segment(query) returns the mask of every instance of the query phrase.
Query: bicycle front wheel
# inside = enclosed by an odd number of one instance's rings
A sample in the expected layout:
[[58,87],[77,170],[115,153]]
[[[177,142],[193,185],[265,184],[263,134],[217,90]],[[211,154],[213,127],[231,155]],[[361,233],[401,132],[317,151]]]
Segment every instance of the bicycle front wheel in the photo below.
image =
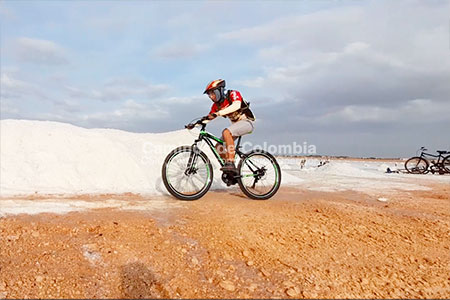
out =
[[450,155],[448,156],[446,156],[443,161],[443,167],[446,173],[450,173]]
[[428,170],[429,165],[428,161],[421,157],[412,157],[405,162],[405,169],[406,169],[408,173],[417,174],[425,174]]
[[190,146],[183,146],[175,149],[167,156],[164,162],[162,170],[162,176],[164,184],[170,194],[179,199],[184,200],[195,200],[201,198],[209,189],[212,183],[213,175],[213,170],[210,161],[204,152]]
[[279,189],[281,182],[281,170],[275,158],[268,152],[260,150],[254,150],[247,154],[240,162],[238,166],[241,175],[238,181],[239,186],[245,195],[252,199],[261,200],[265,200],[271,198]]

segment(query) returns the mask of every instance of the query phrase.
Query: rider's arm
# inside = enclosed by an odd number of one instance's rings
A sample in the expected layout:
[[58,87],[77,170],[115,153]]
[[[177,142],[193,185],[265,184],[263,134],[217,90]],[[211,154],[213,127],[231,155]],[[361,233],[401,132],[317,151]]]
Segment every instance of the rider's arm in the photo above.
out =
[[218,108],[217,110],[217,105],[214,103],[207,117],[210,120],[212,120],[216,118],[217,116]]
[[219,116],[224,116],[234,112],[240,109],[241,107],[241,101],[233,101],[233,103],[227,107],[221,110],[216,113]]

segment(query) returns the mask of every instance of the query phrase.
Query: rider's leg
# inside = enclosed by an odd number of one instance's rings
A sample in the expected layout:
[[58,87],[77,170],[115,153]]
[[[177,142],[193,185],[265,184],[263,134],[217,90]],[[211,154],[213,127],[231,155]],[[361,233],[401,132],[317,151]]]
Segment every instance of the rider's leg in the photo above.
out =
[[224,129],[222,133],[222,135],[226,144],[227,153],[226,154],[226,158],[227,162],[232,162],[234,163],[235,152],[235,148],[234,141],[232,134],[228,129]]
[[226,161],[227,157],[227,156],[226,152],[227,153],[225,145],[219,143],[218,142],[215,146],[216,149],[221,158],[225,161]]
[[234,123],[226,129],[223,130],[222,135],[223,139],[225,142],[227,147],[226,162],[225,166],[220,169],[225,172],[229,172],[238,173],[238,172],[234,164],[235,152],[234,138],[250,133],[253,129],[253,125],[250,121],[246,121],[242,120],[244,121],[239,121]]

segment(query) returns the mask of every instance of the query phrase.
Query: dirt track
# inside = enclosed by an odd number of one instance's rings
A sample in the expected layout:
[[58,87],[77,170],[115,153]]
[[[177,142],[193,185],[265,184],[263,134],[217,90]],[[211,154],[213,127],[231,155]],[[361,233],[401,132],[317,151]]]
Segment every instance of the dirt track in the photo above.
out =
[[[435,192],[402,192],[385,203],[363,194],[349,192],[329,193],[282,188],[275,199],[267,201],[253,201],[243,197],[238,193],[212,192],[198,201],[182,203],[181,207],[149,212],[123,211],[111,209],[102,209],[64,214],[19,215],[0,219],[0,298],[38,297],[47,298],[156,298],[215,298],[219,297],[248,298],[347,298],[450,298],[450,186],[442,184],[435,186]],[[111,196],[83,197],[86,201],[101,201]],[[123,195],[129,201],[144,200],[136,195]]]

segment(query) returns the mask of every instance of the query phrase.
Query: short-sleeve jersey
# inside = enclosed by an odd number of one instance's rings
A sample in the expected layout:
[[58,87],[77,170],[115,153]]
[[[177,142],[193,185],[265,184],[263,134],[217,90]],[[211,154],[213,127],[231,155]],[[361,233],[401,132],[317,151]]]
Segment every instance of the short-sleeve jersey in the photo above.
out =
[[[228,94],[228,99],[225,99],[218,107],[217,103],[214,103],[211,108],[210,114],[215,113],[231,105],[233,102],[238,101],[242,103],[243,98],[242,97],[239,91],[231,90]],[[235,122],[242,118],[243,113],[239,110],[234,112],[227,115],[225,116],[227,117],[233,122]]]

